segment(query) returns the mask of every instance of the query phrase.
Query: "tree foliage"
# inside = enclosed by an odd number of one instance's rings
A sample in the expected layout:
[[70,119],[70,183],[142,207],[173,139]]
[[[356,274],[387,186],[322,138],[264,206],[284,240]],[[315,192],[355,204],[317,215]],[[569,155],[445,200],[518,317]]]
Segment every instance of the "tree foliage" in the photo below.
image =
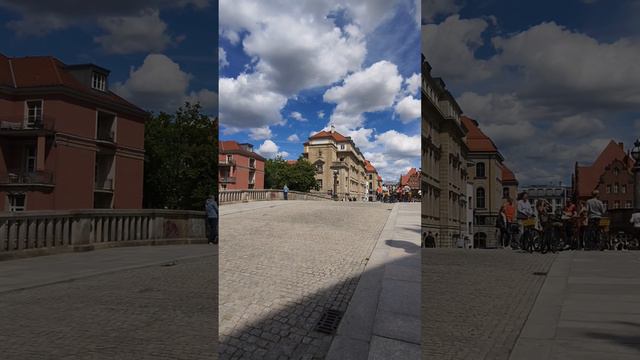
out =
[[288,164],[281,156],[274,159],[267,159],[265,165],[265,188],[280,189],[286,184],[290,190],[306,192],[313,190],[319,190],[315,178],[315,170],[312,164],[301,155],[295,164]]
[[161,113],[152,115],[145,125],[145,146],[146,156],[144,176],[144,207],[149,208],[160,208],[194,210],[202,210],[207,197],[211,195],[217,195],[218,130],[217,129],[217,120],[212,120],[201,112],[201,108],[199,104],[194,105],[187,102],[173,114]]

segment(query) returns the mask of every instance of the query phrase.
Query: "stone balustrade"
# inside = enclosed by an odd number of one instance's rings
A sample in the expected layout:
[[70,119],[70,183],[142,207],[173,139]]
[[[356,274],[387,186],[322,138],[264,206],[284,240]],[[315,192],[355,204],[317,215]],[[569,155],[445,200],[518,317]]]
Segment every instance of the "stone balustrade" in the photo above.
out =
[[84,251],[108,247],[121,246],[202,243],[206,242],[206,232],[205,213],[198,211],[164,210],[94,210],[60,211],[34,211],[11,213],[0,213],[0,259],[40,255],[71,251]]
[[[258,189],[260,190],[251,189],[249,190],[223,190],[219,192],[219,200],[220,204],[231,203],[255,201],[278,200],[284,200],[284,195],[282,190],[270,189]],[[289,191],[288,200],[331,200],[331,196],[329,195],[318,193],[309,193],[294,191]]]

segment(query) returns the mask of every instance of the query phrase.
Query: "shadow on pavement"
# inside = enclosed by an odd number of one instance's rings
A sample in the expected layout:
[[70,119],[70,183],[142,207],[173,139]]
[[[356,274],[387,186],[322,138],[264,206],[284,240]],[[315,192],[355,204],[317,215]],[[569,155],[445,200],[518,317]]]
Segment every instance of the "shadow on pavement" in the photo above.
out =
[[592,331],[587,333],[587,337],[588,336],[595,339],[608,341],[626,347],[636,350],[640,350],[640,324],[632,322],[626,321],[617,321],[614,323],[627,327],[634,327],[637,329],[629,331],[629,335],[621,335],[602,332],[594,332]]
[[405,250],[406,253],[410,253],[412,254],[417,253],[420,251],[420,247],[417,245],[411,242],[403,240],[385,240],[385,243],[389,246],[397,248],[401,248]]

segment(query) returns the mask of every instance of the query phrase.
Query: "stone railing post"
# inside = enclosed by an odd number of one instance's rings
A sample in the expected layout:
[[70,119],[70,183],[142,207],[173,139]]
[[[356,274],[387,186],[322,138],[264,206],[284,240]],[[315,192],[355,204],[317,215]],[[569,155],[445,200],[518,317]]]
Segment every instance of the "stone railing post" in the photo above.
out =
[[88,217],[78,216],[74,216],[70,218],[71,222],[71,237],[69,241],[71,245],[85,245],[89,244],[92,236],[92,220]]

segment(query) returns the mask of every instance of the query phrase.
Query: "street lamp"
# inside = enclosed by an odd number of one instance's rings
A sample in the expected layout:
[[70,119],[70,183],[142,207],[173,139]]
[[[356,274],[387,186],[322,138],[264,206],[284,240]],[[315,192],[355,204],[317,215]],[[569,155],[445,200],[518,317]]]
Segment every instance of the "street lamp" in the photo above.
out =
[[334,200],[338,201],[337,190],[337,180],[339,172],[339,170],[333,170],[333,196]]
[[636,139],[633,149],[631,151],[631,155],[635,161],[633,169],[634,173],[634,207],[636,210],[640,208],[640,139]]

